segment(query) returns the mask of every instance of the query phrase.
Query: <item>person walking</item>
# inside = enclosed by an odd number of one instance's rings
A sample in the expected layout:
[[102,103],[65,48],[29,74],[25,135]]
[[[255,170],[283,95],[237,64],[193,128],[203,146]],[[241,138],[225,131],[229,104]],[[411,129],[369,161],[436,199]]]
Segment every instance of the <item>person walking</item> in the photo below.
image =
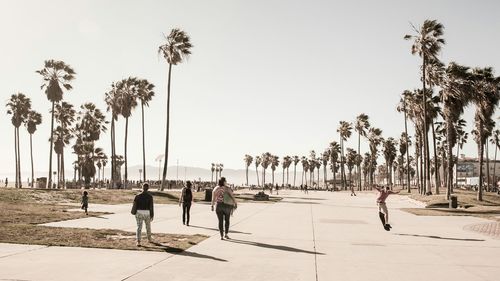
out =
[[182,209],[183,211],[182,216],[182,220],[184,226],[184,224],[188,226],[189,226],[190,218],[190,211],[191,205],[193,201],[192,188],[192,183],[188,180],[185,187],[183,187],[179,201],[179,205],[180,207],[182,203]]
[[233,209],[237,209],[237,203],[232,190],[226,184],[226,180],[224,176],[219,179],[218,185],[213,191],[212,195],[211,210],[214,211],[214,204],[217,204],[215,209],[218,220],[218,226],[220,234],[221,240],[230,239],[228,235],[230,223],[230,217],[232,213]]
[[88,196],[88,192],[86,191],[84,191],[82,195],[81,202],[81,209],[84,210],[86,215],[88,215],[88,203],[89,199]]
[[154,215],[154,210],[153,199],[152,195],[148,192],[149,186],[148,182],[142,185],[142,192],[135,196],[131,213],[135,216],[137,224],[137,229],[136,233],[137,245],[139,248],[141,245],[141,241],[142,229],[143,221],[146,226],[146,230],[148,242],[152,242],[151,231],[151,221],[153,221]]
[[378,191],[377,202],[379,214],[380,217],[384,226],[384,229],[389,231],[392,227],[389,223],[389,214],[387,206],[385,200],[386,202],[387,197],[392,194],[397,194],[401,191],[394,192],[389,189],[389,187],[385,187],[380,188],[376,186],[373,187]]

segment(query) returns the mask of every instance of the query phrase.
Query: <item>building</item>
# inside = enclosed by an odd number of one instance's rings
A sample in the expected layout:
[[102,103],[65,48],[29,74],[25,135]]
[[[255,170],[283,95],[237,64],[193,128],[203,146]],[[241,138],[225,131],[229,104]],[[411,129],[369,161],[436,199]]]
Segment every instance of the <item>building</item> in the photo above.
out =
[[[474,158],[466,157],[462,154],[458,160],[456,168],[456,172],[455,176],[457,180],[458,185],[465,185],[468,181],[468,179],[475,178],[479,178],[479,163],[478,158]],[[500,161],[496,161],[490,158],[489,163],[490,182],[497,182],[500,177]],[[486,182],[487,172],[487,161],[484,157],[483,166],[483,178]]]

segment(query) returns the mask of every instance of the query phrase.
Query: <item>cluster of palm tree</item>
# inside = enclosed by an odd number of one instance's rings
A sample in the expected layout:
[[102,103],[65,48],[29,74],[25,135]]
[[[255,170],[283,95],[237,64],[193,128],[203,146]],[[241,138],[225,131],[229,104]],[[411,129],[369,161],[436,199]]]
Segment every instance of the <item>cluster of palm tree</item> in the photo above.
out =
[[216,184],[222,175],[222,172],[224,168],[224,165],[220,163],[212,163],[211,166],[212,178],[212,182],[214,182],[214,171],[215,173],[215,182]]
[[[439,193],[439,186],[442,184],[447,187],[447,197],[453,192],[453,168],[457,160],[451,152],[456,144],[458,150],[468,138],[463,129],[465,123],[461,118],[465,108],[471,103],[475,108],[473,136],[478,148],[479,170],[479,184],[477,199],[482,201],[483,185],[483,167],[485,147],[493,133],[495,126],[493,116],[500,100],[500,77],[495,77],[492,67],[479,67],[471,68],[451,61],[447,66],[438,58],[439,53],[445,42],[443,38],[444,30],[443,25],[434,20],[426,20],[420,28],[412,26],[415,32],[413,35],[406,35],[404,39],[413,41],[411,49],[412,54],[416,54],[422,59],[421,72],[422,89],[408,90],[403,93],[403,97],[398,108],[405,113],[405,120],[410,119],[415,128],[415,154],[417,174],[417,185],[422,193],[431,194],[431,174],[434,174],[435,193]],[[429,133],[432,133],[433,149],[433,160],[431,160]],[[439,170],[445,168],[447,168],[441,180]],[[435,128],[437,124],[442,124],[438,133]],[[487,176],[488,186],[491,178]],[[437,157],[442,157],[440,162]]]

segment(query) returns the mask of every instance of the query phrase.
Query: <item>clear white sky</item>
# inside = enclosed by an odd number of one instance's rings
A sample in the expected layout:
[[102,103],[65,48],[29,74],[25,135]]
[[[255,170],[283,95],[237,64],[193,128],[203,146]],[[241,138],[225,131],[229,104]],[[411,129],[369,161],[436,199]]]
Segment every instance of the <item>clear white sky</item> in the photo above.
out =
[[[395,109],[401,91],[420,87],[418,67],[420,59],[410,54],[410,43],[402,39],[405,34],[412,32],[409,21],[418,25],[426,19],[435,19],[444,24],[446,44],[441,55],[445,62],[452,60],[471,66],[493,66],[500,76],[499,36],[500,24],[500,1],[490,1],[233,1],[12,1],[0,0],[0,99],[4,105],[10,95],[19,91],[31,97],[35,109],[43,113],[44,122],[34,136],[36,171],[48,171],[50,105],[40,88],[41,80],[35,70],[41,69],[45,59],[63,60],[77,71],[74,90],[65,93],[65,99],[76,106],[91,100],[105,110],[103,97],[112,82],[130,76],[146,78],[156,85],[156,95],[146,113],[147,163],[153,165],[156,156],[163,153],[166,104],[166,63],[157,54],[157,48],[163,41],[162,33],[168,33],[172,27],[180,27],[191,36],[194,46],[190,60],[173,68],[171,123],[171,165],[178,159],[181,165],[207,167],[213,162],[221,162],[230,168],[243,168],[243,154],[257,155],[267,151],[277,155],[308,155],[310,150],[323,151],[331,140],[338,139],[336,128],[340,120],[352,120],[361,112],[368,113],[372,124],[383,129],[384,137],[398,137],[403,128],[403,118]],[[13,129],[4,107],[0,115],[1,149],[0,173],[14,173]],[[129,166],[142,163],[139,107],[130,119],[129,138]],[[21,130],[22,170],[29,171],[29,139],[26,130]],[[99,144],[110,154],[109,134],[105,134]],[[477,152],[471,140],[466,147],[466,153],[472,157]],[[122,118],[117,128],[119,140],[123,139],[124,125]],[[66,163],[74,160],[68,148]],[[121,141],[117,144],[120,155],[124,149]],[[355,137],[347,145],[355,147]]]

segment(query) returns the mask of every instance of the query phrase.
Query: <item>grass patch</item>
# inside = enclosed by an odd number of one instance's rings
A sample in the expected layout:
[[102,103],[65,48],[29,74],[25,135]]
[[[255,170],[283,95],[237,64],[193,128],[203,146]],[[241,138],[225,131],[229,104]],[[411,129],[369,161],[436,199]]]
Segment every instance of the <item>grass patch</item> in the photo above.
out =
[[[30,244],[53,246],[86,247],[111,249],[180,252],[204,240],[207,236],[195,235],[153,234],[154,244],[143,242],[144,247],[136,247],[135,242],[135,233],[118,230],[106,229],[65,228],[42,226],[40,224],[88,217],[93,216],[95,217],[110,213],[89,212],[88,216],[81,212],[66,211],[67,207],[59,204],[66,203],[75,203],[80,201],[80,190],[72,190],[0,189],[0,208],[2,212],[0,219],[0,242],[5,243]],[[90,190],[91,203],[107,203],[111,201],[115,203],[131,203],[137,191],[112,190],[108,191],[100,190]],[[159,193],[155,195],[156,201],[174,203],[178,202],[177,195],[170,193]]]
[[456,189],[453,194],[457,196],[459,208],[455,209],[448,208],[450,203],[446,198],[446,194],[434,195],[427,196],[416,194],[407,195],[411,198],[422,202],[426,204],[426,208],[404,208],[403,210],[416,215],[429,216],[472,216],[499,221],[500,221],[500,197],[495,193],[483,192],[483,201],[477,201],[477,192],[458,189]]

